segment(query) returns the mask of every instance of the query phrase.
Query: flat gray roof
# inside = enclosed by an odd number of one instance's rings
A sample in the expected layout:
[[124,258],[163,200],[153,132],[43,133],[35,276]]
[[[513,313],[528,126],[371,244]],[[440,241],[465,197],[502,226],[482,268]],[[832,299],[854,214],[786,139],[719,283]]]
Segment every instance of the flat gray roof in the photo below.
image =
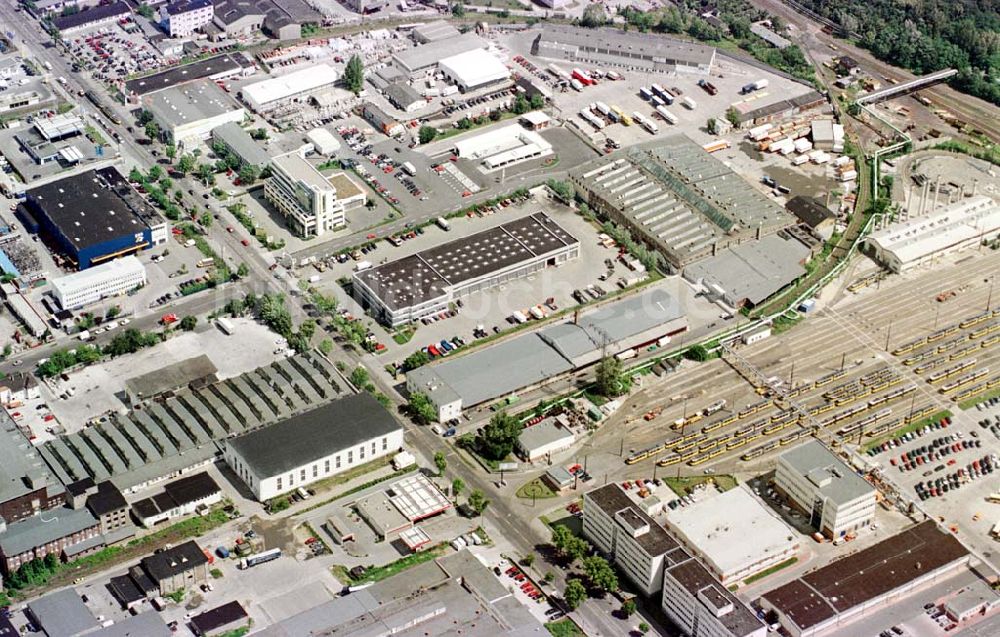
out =
[[242,108],[212,80],[202,79],[188,83],[169,87],[142,97],[142,101],[145,108],[154,114],[158,120],[170,126],[178,126],[214,117]]
[[606,340],[611,354],[685,328],[686,320],[675,298],[663,289],[655,288],[582,315],[576,324],[568,321],[510,339],[489,347],[418,368],[407,374],[428,395],[433,394],[436,403],[443,404],[451,397],[460,397],[465,408],[514,393],[525,387],[534,385],[599,359]]
[[150,610],[134,616],[128,616],[123,619],[117,619],[113,625],[92,633],[88,633],[88,637],[170,637],[174,634],[157,612]]
[[203,354],[176,362],[151,372],[128,379],[125,384],[126,390],[131,396],[142,399],[152,398],[162,393],[171,391],[184,387],[193,382],[206,379],[214,381],[218,370],[207,355]]
[[442,59],[470,51],[479,48],[486,48],[487,42],[475,33],[470,32],[458,36],[421,45],[399,52],[393,56],[394,62],[404,71],[410,73],[434,66]]
[[716,48],[668,37],[660,34],[648,34],[611,28],[593,29],[562,25],[546,24],[542,30],[538,44],[540,52],[546,49],[561,49],[574,56],[579,55],[578,50],[598,53],[609,58],[622,57],[643,60],[706,66],[713,64]]
[[73,588],[69,588],[48,594],[28,603],[28,608],[30,612],[38,622],[47,635],[51,637],[75,637],[96,629],[99,625],[96,619]]
[[693,281],[701,281],[706,285],[713,283],[721,287],[732,304],[739,304],[743,299],[754,305],[759,304],[805,273],[804,263],[810,253],[810,249],[797,240],[779,233],[763,237],[758,241],[750,241],[722,250],[715,256],[688,266],[684,269],[684,278]]
[[0,535],[0,551],[7,556],[17,555],[65,537],[69,536],[96,525],[97,521],[87,508],[75,509],[59,507],[11,524]]
[[42,486],[46,486],[50,497],[65,490],[58,483],[38,451],[21,433],[6,411],[0,409],[0,501],[8,501],[25,495]]
[[561,425],[554,417],[550,417],[537,424],[525,428],[518,437],[518,441],[521,447],[528,450],[535,449],[554,442],[568,438],[573,438],[574,434],[569,430]]
[[820,441],[811,440],[782,454],[780,459],[815,485],[822,494],[840,505],[874,493],[874,487],[855,472],[852,468],[823,445]]
[[387,410],[367,392],[349,396],[275,424],[226,440],[228,444],[238,453],[246,464],[260,477],[274,476],[366,441],[400,430],[401,426]]
[[247,164],[259,167],[266,166],[270,159],[268,155],[258,143],[238,124],[234,122],[227,122],[212,130],[213,138],[223,143],[231,149],[241,160]]
[[449,23],[443,20],[440,20],[416,26],[413,30],[414,39],[420,42],[430,42],[458,37],[460,33],[458,29]]

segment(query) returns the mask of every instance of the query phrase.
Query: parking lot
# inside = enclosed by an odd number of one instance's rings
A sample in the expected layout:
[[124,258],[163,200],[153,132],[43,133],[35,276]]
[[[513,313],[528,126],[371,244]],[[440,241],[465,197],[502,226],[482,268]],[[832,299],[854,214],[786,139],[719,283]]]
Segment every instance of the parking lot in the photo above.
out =
[[91,72],[94,78],[106,83],[119,82],[133,75],[154,71],[164,65],[167,61],[148,41],[136,19],[144,19],[127,16],[115,24],[98,27],[77,33],[68,38],[70,56],[80,67]]
[[[60,424],[70,433],[83,427],[89,420],[111,412],[125,413],[124,384],[127,379],[154,371],[172,363],[203,354],[208,355],[216,367],[220,378],[227,378],[270,363],[280,357],[276,352],[275,335],[264,326],[248,319],[232,319],[238,333],[228,337],[213,325],[203,324],[193,332],[181,334],[162,343],[129,356],[90,366],[69,374],[67,380],[57,378],[42,386],[42,396],[38,403],[48,405],[48,411],[55,415],[55,423]],[[38,438],[35,442],[40,443],[53,436],[46,429],[54,426],[53,422],[42,422],[39,415],[39,422],[33,423],[32,430]],[[23,411],[27,414],[48,413],[28,403]],[[235,338],[242,345],[237,348],[232,347]],[[71,388],[73,393],[66,395]]]

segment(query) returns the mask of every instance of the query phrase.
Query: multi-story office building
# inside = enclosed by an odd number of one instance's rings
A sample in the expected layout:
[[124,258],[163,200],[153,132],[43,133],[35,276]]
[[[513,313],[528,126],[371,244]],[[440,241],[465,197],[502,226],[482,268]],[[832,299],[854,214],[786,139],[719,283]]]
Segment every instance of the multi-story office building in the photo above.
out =
[[830,451],[819,441],[813,440],[786,452],[779,457],[775,478],[775,487],[809,517],[812,526],[828,537],[839,537],[872,525],[876,504],[876,490],[849,466]]
[[52,280],[53,295],[63,309],[74,310],[99,301],[105,298],[124,294],[147,283],[146,271],[139,259],[132,254],[110,261],[88,269]]
[[[317,168],[296,152],[273,157],[270,163],[272,176],[265,184],[264,193],[267,200],[273,204],[284,217],[292,230],[303,237],[320,236],[330,230],[346,226],[346,211],[365,204],[366,198],[363,191],[355,187],[347,197],[338,197],[337,175],[330,178],[324,177]],[[343,186],[353,185],[346,176],[340,175]]]
[[204,26],[212,23],[214,16],[214,5],[212,0],[177,0],[168,4],[161,9],[161,23],[170,36],[175,38],[191,36],[194,32]]

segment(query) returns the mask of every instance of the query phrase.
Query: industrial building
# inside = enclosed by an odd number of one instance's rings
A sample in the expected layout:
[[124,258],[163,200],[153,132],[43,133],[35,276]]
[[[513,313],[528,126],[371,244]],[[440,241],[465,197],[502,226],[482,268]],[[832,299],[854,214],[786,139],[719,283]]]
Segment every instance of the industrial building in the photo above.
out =
[[300,69],[284,75],[273,77],[243,87],[240,92],[241,97],[253,111],[263,114],[304,101],[319,94],[334,88],[339,78],[337,71],[326,63]]
[[545,24],[532,46],[532,54],[546,58],[598,65],[602,67],[622,68],[630,71],[668,73],[676,71],[703,74],[709,74],[715,61],[716,48],[675,39],[658,34],[647,34],[634,31],[623,32],[617,29],[592,29],[563,25]]
[[876,544],[819,567],[800,577],[763,595],[758,601],[764,610],[775,612],[783,629],[794,637],[816,637],[841,629],[852,620],[871,613],[875,608],[898,601],[912,591],[931,583],[950,578],[965,567],[971,556],[953,535],[938,528],[934,520],[926,520]]
[[634,236],[661,254],[669,265],[678,270],[727,248],[771,234],[794,223],[794,219],[777,204],[753,188],[735,172],[684,135],[673,135],[592,161],[570,172],[569,178],[576,190],[595,211],[628,228]]
[[31,128],[13,135],[20,148],[26,153],[39,165],[44,165],[53,161],[57,161],[64,165],[74,165],[84,158],[84,154],[76,144],[89,145],[90,141],[82,142],[77,138],[84,132],[84,122],[79,116],[65,114],[47,118],[36,118]]
[[910,219],[873,232],[865,241],[865,252],[885,267],[896,273],[904,272],[952,253],[978,245],[981,241],[994,239],[1000,234],[1000,205],[987,196],[977,195],[947,205],[929,215]]
[[530,462],[551,457],[552,455],[568,448],[574,444],[576,437],[574,433],[570,428],[568,419],[564,414],[546,418],[536,424],[525,427],[518,437],[516,445],[519,455]]
[[131,507],[132,517],[141,525],[148,528],[175,518],[191,514],[204,507],[209,507],[221,501],[223,496],[222,490],[207,472],[199,472],[191,475],[182,477],[167,484],[161,492],[133,503]]
[[160,595],[167,595],[181,589],[196,590],[199,584],[208,581],[208,558],[205,552],[194,540],[165,549],[140,560],[140,568],[157,587]]
[[620,570],[641,595],[650,596],[662,591],[662,606],[665,613],[681,630],[683,634],[719,637],[764,637],[766,628],[754,611],[732,593],[694,558],[662,527],[645,513],[618,484],[612,483],[585,493],[583,499],[583,535]]
[[303,237],[320,236],[331,230],[343,227],[346,223],[346,211],[365,205],[366,197],[365,192],[356,186],[342,173],[327,178],[310,162],[301,156],[297,150],[287,154],[272,158],[270,162],[271,176],[265,183],[264,191],[265,197],[285,219],[292,231]]
[[488,172],[515,165],[533,159],[549,156],[553,154],[553,146],[535,131],[526,129],[518,124],[509,124],[483,133],[464,138],[454,144],[455,154],[463,158],[480,161],[483,169]]
[[74,589],[69,588],[47,594],[28,603],[26,607],[26,613],[46,635],[56,635],[74,637],[95,631],[101,626]]
[[336,369],[323,357],[309,353],[279,360],[271,364],[207,386],[177,390],[173,395],[112,417],[112,422],[105,426],[86,428],[48,441],[38,448],[41,457],[61,483],[68,483],[89,477],[97,481],[111,480],[123,493],[134,493],[169,479],[197,471],[211,463],[220,455],[226,438],[269,425],[324,404],[340,395],[342,390]]
[[510,79],[510,71],[496,56],[481,48],[477,48],[442,59],[438,63],[439,71],[453,84],[459,87],[460,91],[465,92],[505,82]]
[[165,31],[173,38],[179,38],[190,37],[198,30],[212,23],[214,16],[214,6],[212,0],[173,0],[160,8],[160,22]]
[[160,128],[163,138],[168,142],[179,146],[196,145],[210,137],[212,130],[228,122],[240,123],[246,117],[245,110],[233,100],[213,80],[201,79],[148,94],[142,98],[143,108],[149,112]]
[[211,135],[213,143],[219,144],[239,158],[241,166],[252,166],[261,171],[268,165],[270,158],[264,150],[238,122],[228,122],[211,130]]
[[779,232],[754,241],[728,247],[719,251],[715,255],[684,268],[682,276],[693,284],[702,288],[711,300],[720,300],[733,309],[754,308],[806,273],[804,265],[812,253],[808,246],[784,232]]
[[738,486],[721,494],[714,495],[672,512],[667,518],[666,528],[682,546],[700,560],[717,579],[727,586],[749,578],[795,556],[799,548],[797,532],[791,529],[744,486]]
[[443,20],[440,20],[421,24],[415,27],[411,33],[412,37],[417,44],[425,44],[442,40],[449,40],[460,36],[461,32],[453,25]]
[[569,261],[579,256],[579,241],[542,212],[533,214],[469,236],[451,241],[410,256],[355,273],[353,277],[353,293],[377,320],[389,326],[402,325],[445,310],[459,297],[496,286]]
[[807,515],[811,526],[828,537],[838,538],[868,527],[873,523],[876,506],[876,489],[818,440],[811,440],[780,455],[775,475],[775,488],[796,507]]
[[418,111],[427,106],[427,100],[422,96],[411,86],[404,82],[396,82],[386,86],[384,90],[385,96],[393,106],[402,111],[409,113]]
[[330,156],[340,150],[341,144],[339,140],[328,130],[324,128],[316,128],[309,131],[306,135],[307,142],[312,145],[314,152],[322,157]]
[[668,336],[674,336],[687,330],[687,320],[674,297],[662,289],[653,289],[582,314],[572,320],[547,326],[543,329],[516,337],[466,355],[423,366],[407,373],[408,392],[425,394],[435,408],[441,423],[461,416],[462,410],[540,386],[562,375],[598,362],[603,355],[615,355],[655,343]]
[[146,268],[133,254],[121,258],[106,262],[83,271],[57,278],[51,281],[53,295],[61,308],[67,310],[74,310],[98,302],[103,299],[124,294],[147,284]]
[[835,230],[837,217],[836,213],[830,210],[820,198],[798,195],[789,200],[784,207],[798,219],[800,223],[805,224],[812,231],[825,240],[829,239]]
[[405,128],[399,121],[375,105],[369,102],[364,102],[362,114],[364,118],[380,132],[391,137],[402,136],[405,132]]
[[453,507],[451,501],[425,476],[418,472],[395,481],[386,488],[360,498],[355,502],[354,507],[358,514],[375,532],[380,539],[386,539],[405,530],[412,529],[417,522],[440,514]]
[[258,500],[264,501],[379,458],[396,454],[403,447],[403,429],[387,410],[367,392],[346,397],[270,426],[262,428],[225,440],[225,461],[245,483]]
[[251,622],[249,615],[240,603],[235,600],[192,616],[190,623],[195,634],[199,637],[213,637],[221,635],[231,635],[240,629],[249,626]]
[[796,116],[804,112],[827,105],[827,99],[821,94],[813,89],[801,95],[762,105],[759,96],[755,96],[735,102],[731,106],[737,116],[738,128],[748,128]]
[[437,69],[440,61],[449,58],[478,49],[483,50],[487,48],[488,44],[485,40],[475,33],[470,32],[451,38],[437,40],[398,52],[393,57],[393,63],[401,72],[411,78],[424,75]]
[[184,65],[174,67],[149,75],[129,80],[125,84],[125,96],[132,100],[157,91],[202,79],[221,80],[236,77],[246,77],[253,73],[255,64],[241,53],[227,53]]
[[167,228],[164,220],[132,187],[114,166],[72,175],[26,190],[26,208],[32,224],[50,239],[80,270],[163,243],[167,240]]
[[52,25],[64,39],[65,38],[83,30],[114,23],[131,13],[131,9],[127,3],[119,1],[108,4],[98,6],[85,10],[58,16],[52,19]]
[[207,355],[201,354],[167,364],[165,362],[160,368],[150,372],[129,378],[125,382],[125,393],[127,402],[132,405],[139,405],[145,402],[162,399],[175,395],[177,391],[183,388],[200,388],[216,382],[218,369]]

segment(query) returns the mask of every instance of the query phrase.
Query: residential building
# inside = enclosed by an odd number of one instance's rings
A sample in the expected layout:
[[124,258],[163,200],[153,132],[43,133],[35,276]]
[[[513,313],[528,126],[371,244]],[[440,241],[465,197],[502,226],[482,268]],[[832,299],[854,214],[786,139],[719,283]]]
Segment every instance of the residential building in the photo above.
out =
[[196,145],[209,138],[214,129],[228,122],[241,123],[246,115],[245,110],[241,107],[214,81],[207,78],[171,87],[143,96],[141,100],[143,106],[153,117],[153,121],[157,123],[164,141],[181,146],[188,144]]
[[207,25],[212,23],[214,16],[214,6],[212,0],[174,0],[161,8],[160,13],[161,24],[171,37],[190,37],[196,31]]
[[362,190],[356,187],[344,197],[338,196],[337,181],[343,186],[354,185],[345,175],[341,174],[327,178],[310,162],[296,151],[272,158],[270,164],[272,176],[265,182],[264,196],[286,220],[293,232],[304,237],[321,236],[331,230],[346,226],[346,211],[364,205],[366,198]]
[[811,440],[780,455],[775,476],[775,488],[797,508],[806,514],[811,526],[828,537],[835,538],[867,528],[873,523],[876,504],[876,490],[847,464],[828,449],[819,440]]
[[29,372],[19,372],[12,373],[0,380],[0,404],[7,406],[14,407],[13,403],[20,401],[22,402],[39,398],[41,394],[38,383],[33,374]]
[[166,521],[194,513],[204,507],[209,507],[221,501],[223,497],[222,489],[207,472],[199,472],[175,480],[164,486],[163,491],[150,497],[134,502],[131,507],[132,515],[138,523],[147,528]]
[[68,310],[75,310],[100,301],[106,298],[125,294],[145,285],[147,281],[146,270],[138,258],[131,254],[112,260],[76,273],[56,278],[51,280],[53,295],[61,308]]
[[245,483],[258,500],[264,501],[385,456],[394,456],[403,446],[403,430],[394,417],[367,392],[342,398],[312,411],[305,412],[278,423],[225,440],[225,461]]
[[140,567],[147,577],[156,585],[160,595],[166,595],[181,589],[195,590],[202,583],[208,581],[208,558],[205,552],[195,541],[192,540],[146,557],[140,561]]
[[926,216],[915,217],[873,232],[865,241],[864,251],[881,264],[896,273],[905,272],[953,253],[978,245],[983,241],[995,239],[1000,235],[1000,205],[988,196],[978,195],[950,203]]

